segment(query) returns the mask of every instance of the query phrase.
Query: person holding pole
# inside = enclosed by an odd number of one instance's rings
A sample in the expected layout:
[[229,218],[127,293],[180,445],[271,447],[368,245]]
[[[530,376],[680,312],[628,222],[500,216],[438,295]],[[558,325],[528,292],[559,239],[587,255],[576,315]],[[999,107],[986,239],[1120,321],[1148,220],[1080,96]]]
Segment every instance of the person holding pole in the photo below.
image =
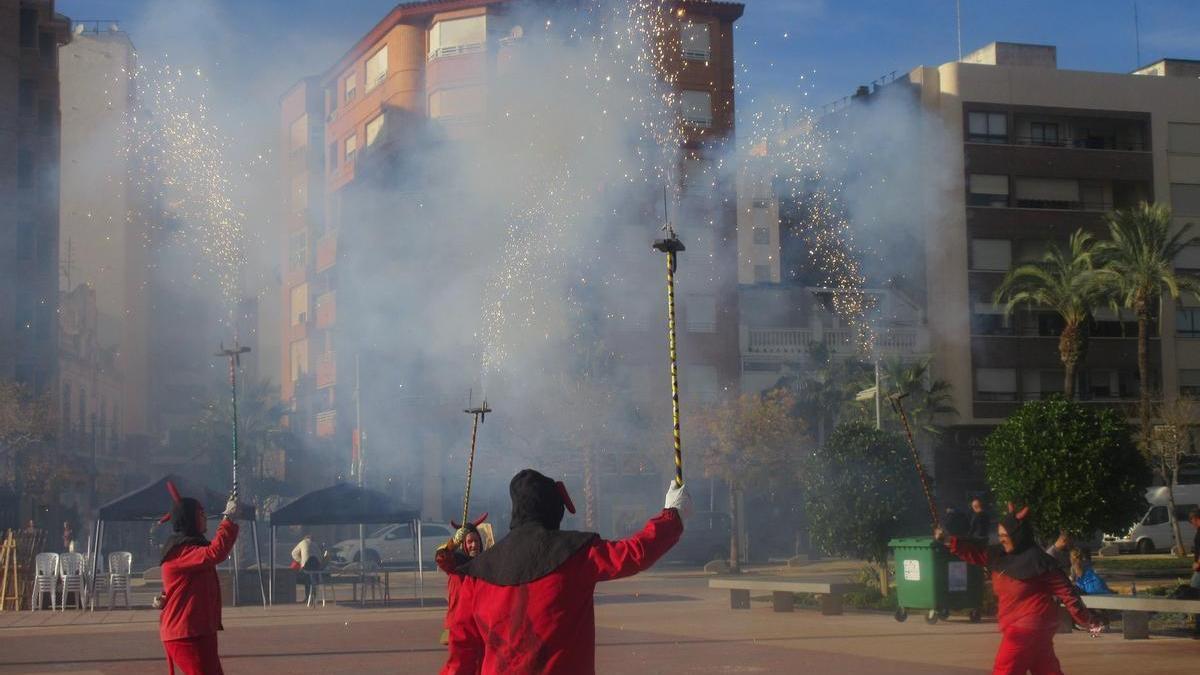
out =
[[445,675],[527,673],[584,675],[595,672],[595,629],[593,595],[596,583],[627,577],[649,568],[679,540],[691,503],[685,487],[672,481],[663,510],[630,539],[605,541],[595,533],[564,531],[559,528],[565,511],[576,512],[565,486],[529,468],[516,474],[510,483],[512,506],[510,531],[503,539],[458,569],[463,573],[454,612],[449,618],[449,657],[441,672]]
[[206,512],[198,500],[190,498],[181,498],[173,485],[168,484],[174,503],[171,513],[159,522],[171,521],[174,532],[162,548],[161,563],[163,590],[161,597],[160,636],[168,659],[169,672],[174,674],[176,665],[186,675],[223,675],[218,653],[217,631],[222,630],[220,581],[216,569],[217,565],[228,558],[238,535],[238,526],[234,520],[237,510],[236,496],[230,495],[215,537],[211,542],[204,536],[207,530]]
[[1103,623],[1086,608],[1077,591],[1054,559],[1036,545],[1032,525],[1027,522],[1028,506],[1016,512],[1010,503],[1009,513],[998,525],[999,545],[988,546],[974,539],[947,535],[940,526],[934,529],[934,539],[946,544],[952,554],[971,564],[988,567],[992,571],[993,588],[998,600],[998,622],[1003,637],[993,667],[993,675],[1025,675],[1028,671],[1038,675],[1061,675],[1062,671],[1053,648],[1053,639],[1059,625],[1058,602],[1062,603],[1079,626],[1089,626],[1094,637],[1103,630]]

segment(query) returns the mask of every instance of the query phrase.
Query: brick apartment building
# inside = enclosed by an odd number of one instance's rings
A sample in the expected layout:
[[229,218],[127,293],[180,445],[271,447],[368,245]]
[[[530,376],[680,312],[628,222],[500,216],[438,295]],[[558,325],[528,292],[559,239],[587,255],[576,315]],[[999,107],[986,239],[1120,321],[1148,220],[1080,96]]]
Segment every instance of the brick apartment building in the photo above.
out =
[[[524,31],[515,24],[516,7],[537,9],[538,3],[519,0],[445,0],[399,4],[325,72],[299,81],[280,98],[286,241],[282,293],[284,342],[281,363],[282,398],[291,406],[290,424],[305,437],[325,444],[341,466],[353,466],[355,365],[366,390],[402,405],[407,393],[382,385],[390,368],[385,361],[371,357],[362,335],[350,335],[344,327],[374,308],[360,307],[347,273],[351,266],[387,268],[386,250],[405,235],[396,226],[368,231],[362,223],[385,221],[388,209],[415,195],[381,189],[377,178],[422,152],[407,141],[421,129],[434,128],[452,143],[466,143],[485,131],[490,102],[521,53]],[[733,138],[732,24],[742,13],[741,3],[679,2],[671,16],[687,39],[673,29],[669,35],[681,73],[677,81],[688,131],[685,173],[708,171],[708,149]],[[685,174],[683,195],[710,210],[713,271],[703,292],[681,297],[683,380],[701,395],[711,395],[736,381],[738,371],[735,225],[732,181],[716,190],[691,189]],[[426,465],[408,468],[421,475],[421,495],[405,495],[435,517],[441,512],[441,447],[420,447]],[[662,365],[665,348],[659,324],[642,321],[617,339],[613,349],[632,348],[643,362]],[[396,445],[378,422],[369,425],[374,448]],[[373,200],[356,199],[356,191],[371,191]],[[432,425],[432,417],[418,415],[418,422]]]

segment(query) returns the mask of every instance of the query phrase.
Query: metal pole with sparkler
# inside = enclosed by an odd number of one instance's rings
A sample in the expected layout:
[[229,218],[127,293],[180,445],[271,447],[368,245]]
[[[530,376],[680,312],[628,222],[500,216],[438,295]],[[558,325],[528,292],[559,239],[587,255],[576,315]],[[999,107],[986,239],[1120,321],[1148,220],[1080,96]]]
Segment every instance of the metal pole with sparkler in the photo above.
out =
[[232,409],[232,496],[235,500],[238,496],[238,458],[239,454],[238,431],[237,384],[237,371],[240,366],[240,356],[250,352],[251,348],[247,346],[239,346],[235,338],[234,347],[227,350],[221,342],[220,349],[214,356],[227,358],[229,362],[229,380],[231,389]]
[[900,418],[904,429],[908,446],[921,483],[930,513],[931,520],[935,528],[941,528],[940,519],[928,476],[918,454],[907,415],[903,407],[902,400],[907,394],[900,391],[888,397],[893,408]]
[[666,254],[667,279],[668,338],[671,392],[672,397],[673,441],[674,448],[675,480],[676,486],[683,486],[679,393],[677,357],[675,285],[674,276],[676,270],[678,253],[687,249],[677,237],[669,222],[665,227],[667,237],[654,241],[653,248]]
[[464,410],[465,413],[473,415],[473,419],[471,441],[463,503],[463,516],[460,522],[464,525],[470,522],[469,506],[473,472],[473,465],[476,447],[477,432],[479,424],[484,421],[487,413],[492,412],[485,399],[480,407],[469,408]]

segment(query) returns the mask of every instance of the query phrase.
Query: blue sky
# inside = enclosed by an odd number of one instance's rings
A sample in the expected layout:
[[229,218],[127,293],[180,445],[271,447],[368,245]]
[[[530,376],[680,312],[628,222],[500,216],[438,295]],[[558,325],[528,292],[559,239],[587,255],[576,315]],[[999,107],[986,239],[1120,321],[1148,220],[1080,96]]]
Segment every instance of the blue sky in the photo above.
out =
[[[203,67],[213,80],[217,100],[241,107],[236,114],[272,116],[274,99],[300,76],[321,71],[396,4],[393,0],[57,0],[57,10],[75,19],[119,19],[143,55],[159,60],[165,52],[173,65]],[[746,0],[746,13],[737,25],[736,42],[740,84],[752,92],[793,93],[815,107],[853,92],[855,87],[888,73],[955,59],[955,0]],[[962,38],[964,53],[993,40],[1057,44],[1060,68],[1129,72],[1136,64],[1133,0],[962,0]],[[1138,0],[1142,64],[1167,56],[1200,59],[1200,0]]]

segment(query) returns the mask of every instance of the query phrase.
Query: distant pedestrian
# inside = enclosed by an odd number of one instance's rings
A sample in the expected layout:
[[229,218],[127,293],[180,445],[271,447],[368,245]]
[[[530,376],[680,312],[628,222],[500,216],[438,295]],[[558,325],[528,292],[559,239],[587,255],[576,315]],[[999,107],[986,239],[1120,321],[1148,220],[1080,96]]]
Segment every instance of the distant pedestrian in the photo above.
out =
[[73,529],[68,521],[64,521],[63,526],[62,540],[64,552],[73,552],[74,548],[74,533]]
[[317,546],[313,543],[311,534],[305,533],[301,539],[291,552],[294,568],[300,571],[305,590],[305,599],[310,596],[312,583],[311,576],[308,572],[322,569],[322,559]]
[[30,535],[35,533],[38,531],[33,519],[29,519],[25,527],[22,532],[25,534]]
[[1090,553],[1085,548],[1075,547],[1070,550],[1071,567],[1070,578],[1082,595],[1110,595],[1114,593],[1106,583],[1095,571],[1091,561]]
[[1063,571],[1069,574],[1071,567],[1071,550],[1073,547],[1073,540],[1070,534],[1065,530],[1061,530],[1055,542],[1046,548],[1046,553],[1052,557]]
[[985,541],[989,539],[992,529],[989,515],[980,497],[974,497],[970,503],[970,508],[971,512],[968,523],[967,536],[973,539]]

